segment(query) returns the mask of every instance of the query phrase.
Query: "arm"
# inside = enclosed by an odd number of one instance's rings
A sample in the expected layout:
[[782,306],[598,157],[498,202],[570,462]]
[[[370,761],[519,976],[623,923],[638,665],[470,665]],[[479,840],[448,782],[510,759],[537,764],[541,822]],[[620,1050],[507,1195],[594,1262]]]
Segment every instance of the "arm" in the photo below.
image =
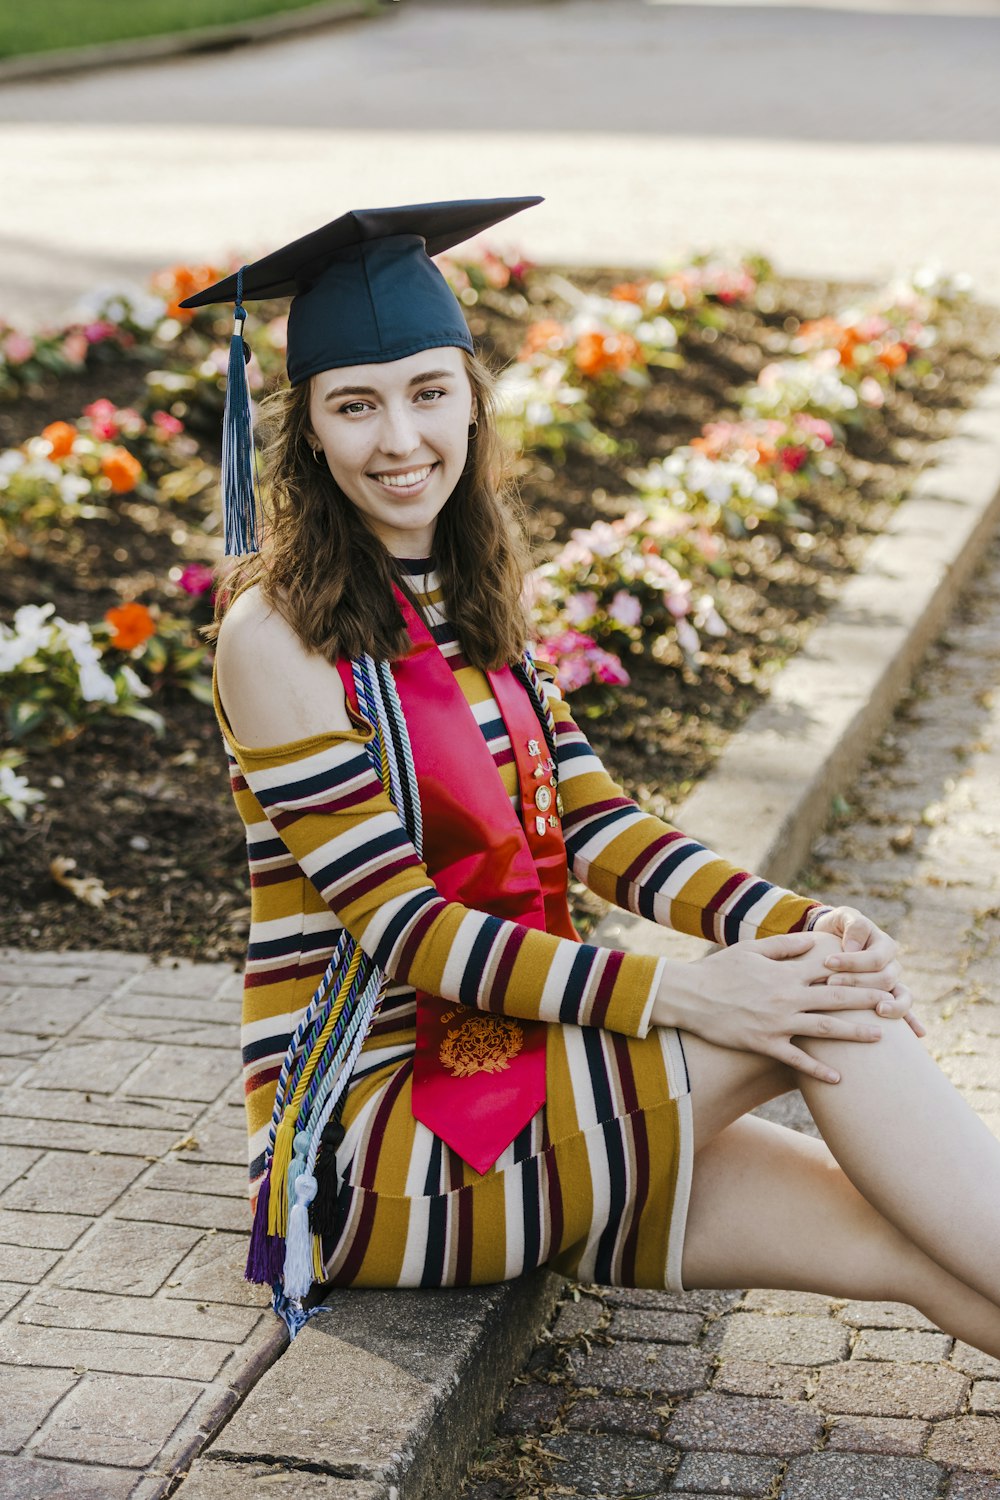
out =
[[673,929],[725,945],[807,929],[828,907],[739,869],[665,821],[644,813],[612,780],[571,715],[570,710],[545,668],[539,668],[555,721],[560,790],[564,806],[563,824],[570,866],[575,876],[606,901]]
[[[339,675],[324,659],[297,646],[287,626],[272,616],[251,616],[252,602],[237,613],[241,599],[227,616],[219,636],[216,667],[230,722],[220,711],[220,725],[261,813],[341,922],[381,968],[397,981],[459,1003],[531,1019],[596,1026],[642,1037],[647,1031],[664,960],[576,943],[445,900],[432,882],[364,750],[367,733],[351,724]],[[286,725],[300,738],[272,743]]]
[[337,917],[370,956],[392,979],[448,1000],[527,1019],[597,1026],[641,1037],[647,1033],[662,960],[574,942],[443,899],[430,878],[364,750],[365,734],[349,731],[258,749],[230,743],[248,787],[283,843]]

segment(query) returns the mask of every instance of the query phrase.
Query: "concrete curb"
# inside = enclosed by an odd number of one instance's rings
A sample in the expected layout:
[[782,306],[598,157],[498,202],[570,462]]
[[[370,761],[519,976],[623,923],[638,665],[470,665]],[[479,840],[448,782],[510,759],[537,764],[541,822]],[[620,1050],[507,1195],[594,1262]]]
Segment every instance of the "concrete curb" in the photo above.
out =
[[[961,590],[978,565],[985,543],[1000,523],[1000,376],[997,372],[959,421],[954,433],[939,444],[884,532],[872,541],[858,571],[788,665],[775,677],[768,699],[751,714],[679,810],[682,829],[739,866],[789,886],[829,816],[831,799],[850,785],[905,690],[921,657],[940,631]],[[703,955],[715,945],[666,930],[642,918],[614,910],[598,922],[591,940],[610,946],[689,959]]]
[[270,40],[343,21],[369,17],[389,11],[391,0],[321,0],[301,10],[162,35],[34,54],[0,61],[0,83],[29,81],[62,74],[133,65],[258,41]]
[[249,1394],[211,1447],[195,1462],[175,1493],[179,1500],[253,1500],[264,1482],[294,1471],[297,1496],[321,1495],[327,1500],[435,1500],[455,1494],[473,1451],[492,1429],[500,1399],[532,1348],[539,1327],[552,1311],[561,1282],[545,1270],[511,1282],[470,1289],[335,1292]]

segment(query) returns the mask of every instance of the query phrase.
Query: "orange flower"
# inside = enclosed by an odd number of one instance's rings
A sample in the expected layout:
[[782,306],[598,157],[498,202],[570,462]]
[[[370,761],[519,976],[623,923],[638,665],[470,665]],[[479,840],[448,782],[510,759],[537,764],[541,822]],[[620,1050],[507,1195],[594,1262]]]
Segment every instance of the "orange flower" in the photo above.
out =
[[111,643],[116,649],[129,650],[141,644],[156,632],[156,624],[148,608],[142,604],[135,601],[108,609],[104,617],[106,622],[111,625],[115,632]]
[[109,481],[113,492],[123,494],[134,490],[143,472],[140,464],[128,450],[122,447],[115,447],[110,449],[102,459],[101,472]]
[[49,442],[51,446],[50,456],[54,461],[67,456],[73,449],[77,431],[71,424],[57,420],[45,427],[40,435]]
[[594,377],[609,370],[619,373],[641,358],[639,344],[630,335],[622,333],[605,334],[595,330],[581,335],[577,344],[575,355],[577,366],[584,375]]
[[640,304],[642,300],[642,288],[639,283],[629,282],[623,282],[612,287],[609,294],[612,299],[627,301]]
[[164,297],[168,305],[166,311],[167,316],[185,322],[191,321],[195,310],[182,308],[178,305],[184,299],[209,286],[219,279],[222,273],[210,266],[190,266],[180,265],[167,268],[157,273],[152,280],[153,289]]
[[877,362],[890,371],[895,371],[907,363],[907,349],[902,343],[896,342],[883,349],[877,358]]
[[565,336],[565,326],[555,319],[542,319],[530,325],[518,356],[521,360],[529,358],[535,353],[547,349],[552,345],[561,346]]

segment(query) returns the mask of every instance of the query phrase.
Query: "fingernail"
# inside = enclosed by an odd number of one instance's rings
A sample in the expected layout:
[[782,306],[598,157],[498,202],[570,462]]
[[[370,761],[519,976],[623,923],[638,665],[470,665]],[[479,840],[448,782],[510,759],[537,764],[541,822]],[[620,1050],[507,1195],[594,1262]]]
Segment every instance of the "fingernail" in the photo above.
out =
[[825,1080],[834,1084],[839,1082],[839,1074],[829,1071],[824,1074]]
[[892,1008],[891,1004],[887,1002],[880,1002],[876,1007],[877,1014],[884,1017],[891,1014]]
[[882,1033],[880,1029],[875,1027],[866,1028],[866,1035],[869,1040],[876,1041],[881,1039]]
[[839,968],[841,965],[841,960],[836,956],[829,956],[824,961],[825,965],[830,968]]

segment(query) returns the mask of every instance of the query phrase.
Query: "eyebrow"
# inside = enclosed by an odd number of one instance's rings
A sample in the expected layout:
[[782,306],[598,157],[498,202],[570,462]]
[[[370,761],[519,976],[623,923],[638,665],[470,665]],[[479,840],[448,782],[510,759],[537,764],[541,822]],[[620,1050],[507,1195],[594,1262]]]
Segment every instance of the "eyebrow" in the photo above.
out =
[[[378,391],[374,387],[366,386],[341,386],[333,388],[325,394],[323,400],[329,400],[346,395],[377,395]],[[423,372],[414,376],[408,383],[409,388],[433,379],[454,378],[455,372],[447,369],[437,369]]]

